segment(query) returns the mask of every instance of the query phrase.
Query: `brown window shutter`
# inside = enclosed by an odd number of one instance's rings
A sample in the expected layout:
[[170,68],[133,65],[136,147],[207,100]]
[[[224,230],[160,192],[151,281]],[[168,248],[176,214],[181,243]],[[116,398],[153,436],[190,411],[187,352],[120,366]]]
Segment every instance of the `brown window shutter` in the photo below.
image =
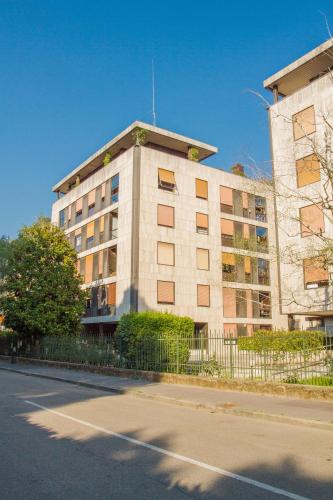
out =
[[235,318],[236,316],[236,289],[232,288],[223,288],[223,315],[227,318]]
[[174,282],[164,281],[157,281],[157,303],[174,304],[175,302],[175,284]]
[[157,263],[167,265],[174,266],[175,262],[175,247],[173,243],[158,242],[157,245]]
[[202,198],[204,199],[208,199],[208,182],[204,180],[199,179],[195,179],[196,187],[196,197]]
[[94,204],[95,204],[96,190],[96,189],[93,190],[88,193],[88,206],[90,206]]
[[100,232],[104,232],[105,228],[105,216],[103,215],[99,220],[99,224],[100,224],[99,228]]
[[196,223],[197,227],[208,229],[208,215],[206,214],[200,213],[196,213]]
[[82,210],[83,206],[83,199],[82,197],[76,201],[76,212],[78,212]]
[[197,248],[196,252],[197,254],[197,269],[204,270],[209,270],[209,251],[210,250],[206,249]]
[[223,204],[231,206],[233,205],[233,190],[230,188],[224,186],[220,186],[220,202]]
[[329,277],[328,270],[324,268],[325,262],[324,257],[318,257],[314,258],[304,259],[303,263],[304,269],[304,278],[305,284],[311,283],[315,283],[324,281],[324,282],[328,281]]
[[99,275],[103,275],[103,250],[99,252],[98,257],[98,273]]
[[245,256],[244,259],[244,269],[245,273],[251,274],[251,257],[247,256]]
[[324,230],[324,218],[322,209],[318,205],[313,204],[305,207],[300,208],[301,232],[302,237],[309,236],[315,234],[321,234]]
[[158,170],[159,180],[163,182],[166,182],[170,184],[175,184],[175,177],[174,172],[160,168]]
[[116,306],[116,283],[110,283],[108,286],[108,305]]
[[158,225],[160,225],[168,227],[174,227],[174,207],[170,206],[162,205],[159,204],[157,210],[158,210],[157,215],[157,221]]
[[106,192],[106,183],[104,182],[101,186],[101,198],[105,198]]
[[293,123],[294,140],[297,140],[308,135],[312,133],[316,130],[315,123],[315,119],[314,106],[311,106],[293,115],[292,119]]
[[318,159],[315,155],[310,155],[297,160],[296,161],[297,184],[299,188],[320,181],[320,163]]
[[87,255],[85,259],[85,283],[88,283],[92,282],[93,264],[93,254],[89,254],[91,255]]
[[197,304],[198,306],[209,307],[210,305],[210,286],[208,285],[197,285]]
[[232,235],[234,235],[234,222],[228,219],[221,219],[221,234]]
[[87,224],[87,232],[86,237],[89,238],[94,236],[94,222],[89,222],[91,223]]

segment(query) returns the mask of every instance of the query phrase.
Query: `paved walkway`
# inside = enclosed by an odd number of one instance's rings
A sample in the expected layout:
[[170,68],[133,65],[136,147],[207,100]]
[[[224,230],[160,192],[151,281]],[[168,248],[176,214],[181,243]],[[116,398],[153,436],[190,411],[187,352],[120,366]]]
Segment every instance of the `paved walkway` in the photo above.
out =
[[115,376],[101,375],[82,371],[29,364],[17,364],[13,365],[6,361],[0,360],[0,370],[8,370],[17,372],[30,376],[35,376],[53,379],[106,391],[132,395],[136,397],[159,400],[171,404],[181,405],[213,412],[220,412],[249,417],[261,418],[298,425],[303,425],[333,430],[333,403],[331,402],[298,399],[289,397],[264,395],[242,392],[236,392],[182,385],[177,385],[124,378]]

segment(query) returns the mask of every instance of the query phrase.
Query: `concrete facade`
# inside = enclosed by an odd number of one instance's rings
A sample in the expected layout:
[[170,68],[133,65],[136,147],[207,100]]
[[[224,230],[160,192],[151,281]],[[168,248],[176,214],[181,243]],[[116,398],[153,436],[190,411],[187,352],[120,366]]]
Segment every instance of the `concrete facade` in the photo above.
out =
[[[52,223],[59,224],[60,212],[81,198],[114,176],[119,173],[119,201],[103,208],[95,206],[95,213],[74,225],[64,222],[64,230],[69,236],[77,229],[113,210],[118,210],[118,236],[77,254],[80,259],[98,251],[117,246],[117,268],[114,276],[102,278],[85,284],[88,288],[116,283],[116,304],[111,314],[105,315],[98,314],[83,318],[85,324],[106,326],[117,322],[123,313],[132,310],[155,310],[190,316],[199,328],[236,333],[239,328],[246,334],[253,330],[252,325],[264,327],[286,327],[286,318],[280,314],[276,253],[274,205],[270,191],[261,183],[187,159],[188,147],[195,147],[202,159],[216,152],[215,147],[145,124],[136,122],[108,144],[122,152],[105,167],[101,166],[74,187],[69,188],[76,176],[89,167],[89,161],[84,162],[82,169],[77,168],[54,187],[54,191],[65,193],[53,204]],[[270,282],[266,284],[223,281],[221,256],[222,252],[234,253],[240,260],[245,256],[252,257],[252,266],[258,258],[268,261]],[[221,244],[221,218],[251,226],[254,231],[257,226],[268,231],[268,252],[231,247],[224,248]],[[267,222],[232,214],[221,213],[220,186],[266,198]],[[228,305],[223,292],[224,288],[243,290],[247,298],[246,313],[242,318],[238,313],[227,317],[224,313]],[[270,313],[262,317],[252,317],[252,292],[270,292]],[[157,281],[174,282],[174,304],[159,303],[157,299]],[[157,264],[157,242],[174,244],[174,265]],[[160,226],[157,222],[157,208],[159,204],[174,208],[174,227]],[[133,140],[124,144],[124,134],[127,138],[138,126],[149,131],[143,145],[133,145]],[[173,173],[175,180],[175,189],[161,189],[159,184],[159,168]],[[196,226],[196,213],[208,214],[209,224],[208,234],[198,234]],[[197,270],[197,249],[209,250],[209,270]],[[197,306],[197,285],[209,286],[209,306]],[[199,198],[196,194],[196,179],[208,182],[208,199]],[[91,161],[100,160],[109,147],[104,147],[91,157]],[[111,196],[106,190],[106,200]]]
[[[323,200],[327,198],[324,186],[327,179],[322,169],[317,181],[300,185],[297,178],[297,166],[302,159],[314,155],[318,158],[325,155],[329,127],[325,126],[325,119],[332,125],[333,99],[333,84],[332,75],[329,69],[332,65],[333,39],[325,43],[264,82],[265,87],[273,91],[275,95],[275,102],[269,110],[273,167],[276,195],[276,218],[278,230],[278,243],[280,259],[281,299],[282,313],[289,315],[291,326],[303,328],[319,326],[331,326],[333,322],[333,311],[331,299],[330,269],[326,269],[328,281],[305,283],[306,259],[319,254],[321,249],[333,234],[331,210],[323,210],[323,230],[319,233],[311,228],[304,237],[302,229],[302,208],[313,205],[321,206]],[[295,122],[299,113],[314,106],[314,123],[304,125],[312,127],[301,137],[295,136]]]

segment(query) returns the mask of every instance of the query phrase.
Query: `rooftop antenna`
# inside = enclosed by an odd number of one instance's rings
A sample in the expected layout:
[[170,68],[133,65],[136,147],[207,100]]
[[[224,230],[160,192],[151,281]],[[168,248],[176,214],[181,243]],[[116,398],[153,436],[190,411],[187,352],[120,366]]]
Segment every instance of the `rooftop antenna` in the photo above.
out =
[[156,121],[155,102],[155,80],[154,63],[154,59],[152,59],[152,103],[153,107],[152,109],[153,121],[153,125],[156,126]]

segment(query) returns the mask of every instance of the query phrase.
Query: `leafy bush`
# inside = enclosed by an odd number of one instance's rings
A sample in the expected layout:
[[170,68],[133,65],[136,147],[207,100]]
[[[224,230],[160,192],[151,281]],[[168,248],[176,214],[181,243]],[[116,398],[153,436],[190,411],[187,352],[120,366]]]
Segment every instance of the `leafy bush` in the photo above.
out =
[[159,371],[169,371],[181,373],[185,372],[189,358],[189,352],[190,340],[193,336],[194,328],[194,324],[192,319],[187,317],[179,317],[170,313],[148,312],[133,313],[123,314],[117,328],[115,340],[116,349],[125,366],[132,368]]
[[304,351],[321,348],[324,344],[324,333],[319,331],[290,331],[278,330],[274,331],[268,330],[258,330],[250,337],[242,337],[238,339],[238,347],[240,350],[253,351],[260,353],[270,351],[279,352],[283,353]]
[[113,364],[114,358],[114,351],[111,342],[103,339],[99,341],[98,338],[92,339],[88,339],[77,337],[63,337],[51,336],[42,338],[36,350],[40,358],[50,360],[66,362],[81,363],[97,365],[104,365]]

